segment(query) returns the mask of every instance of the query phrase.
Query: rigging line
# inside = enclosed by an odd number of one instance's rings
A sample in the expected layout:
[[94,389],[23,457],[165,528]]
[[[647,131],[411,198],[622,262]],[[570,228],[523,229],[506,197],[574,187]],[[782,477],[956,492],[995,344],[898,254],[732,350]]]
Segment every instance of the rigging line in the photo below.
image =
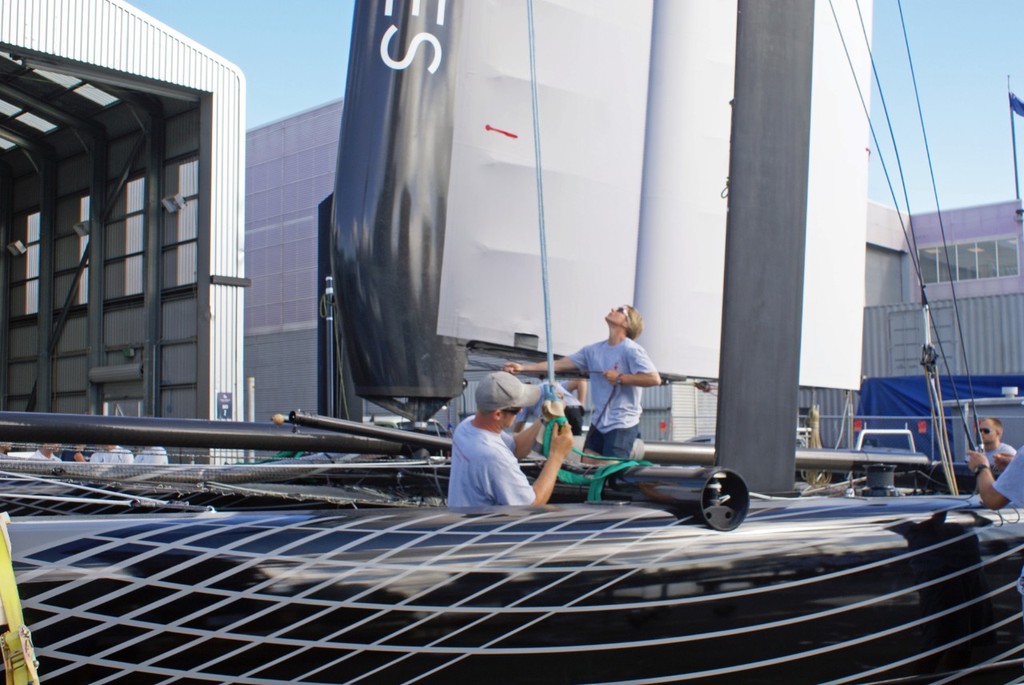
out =
[[[921,283],[920,268],[916,252],[916,244],[913,234],[912,225],[909,233],[902,214],[899,210],[899,205],[891,177],[880,147],[879,141],[853,62],[837,15],[832,0],[828,1],[838,33],[854,82],[875,148],[879,154],[879,159],[901,228],[904,238],[909,246],[915,246],[910,252],[911,261],[914,271],[918,276],[918,282]],[[861,24],[868,53],[881,94],[881,89],[873,56],[862,18]],[[902,168],[895,142],[893,137],[893,147],[902,180]],[[892,137],[893,134],[890,122],[889,130]],[[886,120],[889,120],[887,109]],[[858,13],[860,12],[858,0]],[[904,182],[904,195],[906,195]],[[883,109],[885,109],[883,97]],[[909,217],[909,205],[907,211]]]
[[548,382],[554,384],[554,360],[552,343],[550,301],[546,238],[542,171],[539,114],[536,69],[536,47],[534,17],[534,0],[527,0],[528,34],[531,95],[538,212],[538,221],[544,309],[545,333],[547,344],[547,366]]
[[[911,53],[902,4],[902,0],[897,0],[904,40],[922,133],[933,193],[942,243],[948,268],[950,263],[948,243],[946,237],[938,195],[933,164],[930,151],[916,77]],[[964,370],[967,378],[969,395],[973,406],[975,397],[972,379],[966,352],[967,350],[962,329],[955,284],[951,270],[949,282],[956,326],[959,339],[960,349],[964,350]],[[954,398],[959,406],[960,400],[954,384],[952,384]],[[948,370],[948,361],[943,354],[944,362]]]
[[[876,132],[859,83],[853,65],[834,6],[830,0],[830,6],[857,88],[879,158],[893,201],[905,240],[910,248],[911,261],[919,284],[924,288],[923,281],[920,277],[920,268],[917,252],[916,237],[913,232],[912,219],[909,231],[903,219],[888,170],[884,159]],[[911,212],[902,164],[880,78],[861,10],[859,0],[857,0],[856,7],[865,45],[869,58],[893,149],[907,213],[909,219]]]
[[[894,205],[897,209],[897,216],[905,239],[909,248],[910,258],[919,286],[922,303],[928,313],[928,323],[936,332],[935,337],[950,376],[948,366],[948,359],[945,355],[942,344],[928,306],[927,290],[922,277],[913,227],[913,223],[911,218],[909,232],[900,212],[893,185],[863,93],[833,2],[829,0],[833,17],[859,96],[879,158]],[[910,217],[910,203],[903,170],[891,118],[884,95],[884,91],[859,2],[855,2],[864,41],[882,106],[900,177],[908,218]],[[961,411],[966,434],[972,433]],[[954,388],[954,397],[959,405],[959,399]]]

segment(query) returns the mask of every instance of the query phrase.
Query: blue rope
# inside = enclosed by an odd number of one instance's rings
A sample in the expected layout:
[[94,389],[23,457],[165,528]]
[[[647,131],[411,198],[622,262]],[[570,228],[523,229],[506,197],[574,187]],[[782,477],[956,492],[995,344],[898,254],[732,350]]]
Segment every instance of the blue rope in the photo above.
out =
[[538,212],[540,251],[544,307],[545,333],[547,344],[547,366],[548,382],[554,383],[554,363],[552,343],[550,302],[544,206],[540,136],[538,95],[537,90],[534,15],[533,9],[534,5],[533,0],[528,0],[527,5],[532,112]]

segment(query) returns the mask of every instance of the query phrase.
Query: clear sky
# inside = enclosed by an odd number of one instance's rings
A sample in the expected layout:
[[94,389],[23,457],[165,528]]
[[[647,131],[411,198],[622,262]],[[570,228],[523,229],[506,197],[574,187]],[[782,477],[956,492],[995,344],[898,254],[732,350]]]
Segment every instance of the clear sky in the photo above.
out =
[[346,77],[350,37],[355,0],[126,0],[132,5],[242,68],[247,83],[247,128],[252,128],[281,119],[343,97]]
[[[1015,196],[1007,85],[1008,75],[1024,96],[1024,0],[874,0],[874,55],[907,184],[911,212],[933,212],[936,206],[898,9],[902,6],[934,171],[939,205],[943,209],[1010,200]],[[249,129],[283,118],[343,96],[354,0],[128,0],[132,4],[238,65],[247,76]],[[899,207],[906,207],[886,122],[876,90],[871,105],[877,134],[883,141],[880,153],[873,148],[869,197],[892,207],[893,202],[878,161],[884,159],[894,183]],[[1017,118],[1018,149],[1024,149],[1024,118]],[[827,0],[819,0],[818,11],[828,11]],[[845,40],[864,40],[859,33]]]

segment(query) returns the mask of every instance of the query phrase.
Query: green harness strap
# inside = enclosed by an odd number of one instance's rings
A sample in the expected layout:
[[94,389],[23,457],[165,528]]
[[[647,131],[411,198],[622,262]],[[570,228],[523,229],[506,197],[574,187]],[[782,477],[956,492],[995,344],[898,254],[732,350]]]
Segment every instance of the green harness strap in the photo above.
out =
[[[586,454],[588,458],[613,461],[615,462],[602,466],[592,475],[585,475],[562,469],[558,473],[558,480],[567,484],[581,486],[588,486],[587,502],[597,502],[602,500],[602,493],[606,480],[616,473],[637,466],[652,466],[652,462],[637,460],[619,460],[615,458],[590,454]],[[567,422],[565,416],[553,418],[546,426],[543,441],[543,453],[546,457],[550,450],[551,435],[555,425],[561,425]],[[584,452],[573,447],[573,452],[582,456]]]

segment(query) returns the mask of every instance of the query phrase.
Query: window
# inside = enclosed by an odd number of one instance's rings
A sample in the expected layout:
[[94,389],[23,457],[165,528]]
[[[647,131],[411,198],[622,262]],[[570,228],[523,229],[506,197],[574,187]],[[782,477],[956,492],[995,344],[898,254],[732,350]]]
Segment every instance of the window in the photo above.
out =
[[926,284],[947,282],[951,280],[964,281],[991,278],[1017,276],[1019,272],[1018,257],[1018,244],[1016,238],[999,239],[961,243],[944,248],[940,246],[920,248],[918,252],[922,283]]
[[184,199],[184,206],[174,213],[165,215],[164,264],[164,287],[171,287],[195,284],[197,279],[198,197],[198,160],[188,159],[177,164],[173,164],[168,167],[166,175],[168,179],[177,178],[177,188],[168,188],[168,195],[176,190]]
[[123,204],[118,207],[114,219],[107,224],[105,231],[106,239],[105,252],[105,290],[109,298],[137,295],[143,293],[143,253],[145,222],[144,210],[145,206],[145,179],[141,177],[128,181],[125,187]]

